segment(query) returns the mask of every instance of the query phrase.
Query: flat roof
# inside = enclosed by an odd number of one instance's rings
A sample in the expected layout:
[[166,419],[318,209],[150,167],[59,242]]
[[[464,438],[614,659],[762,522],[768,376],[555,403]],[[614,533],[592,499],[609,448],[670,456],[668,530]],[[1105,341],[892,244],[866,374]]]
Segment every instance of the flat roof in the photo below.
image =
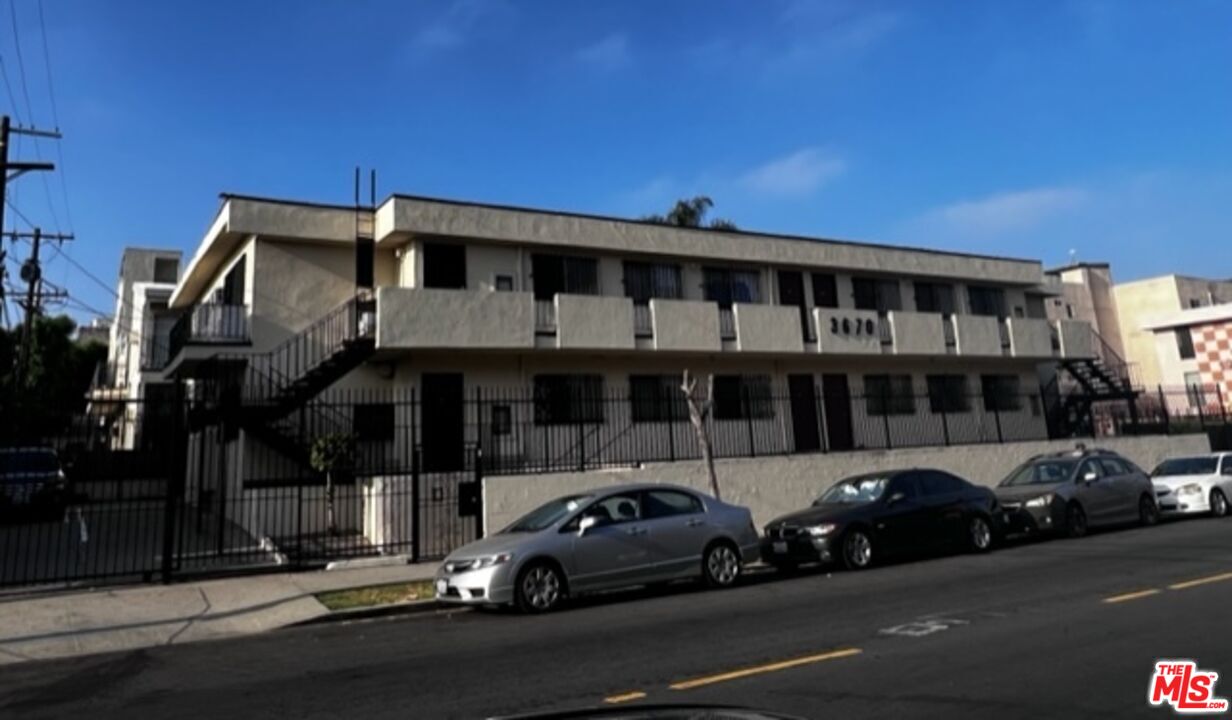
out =
[[1174,328],[1208,324],[1232,319],[1232,302],[1195,308],[1189,308],[1179,311],[1147,316],[1142,323],[1142,328],[1148,330],[1164,330]]

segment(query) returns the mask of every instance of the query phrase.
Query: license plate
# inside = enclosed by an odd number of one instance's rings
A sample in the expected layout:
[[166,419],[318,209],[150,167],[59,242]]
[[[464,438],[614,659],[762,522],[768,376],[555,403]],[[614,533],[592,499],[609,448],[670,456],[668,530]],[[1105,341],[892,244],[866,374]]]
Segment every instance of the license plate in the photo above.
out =
[[785,542],[773,542],[772,547],[774,553],[779,554],[786,554],[788,551],[788,544]]
[[440,579],[436,581],[436,591],[438,595],[445,595],[448,590],[448,581],[444,579]]

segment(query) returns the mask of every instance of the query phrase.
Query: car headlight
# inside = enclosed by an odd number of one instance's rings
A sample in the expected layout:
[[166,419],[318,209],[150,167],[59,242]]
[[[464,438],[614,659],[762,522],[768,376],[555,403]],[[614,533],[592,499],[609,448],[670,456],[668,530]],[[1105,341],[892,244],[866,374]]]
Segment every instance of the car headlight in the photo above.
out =
[[826,524],[821,524],[804,528],[805,532],[812,537],[823,537],[833,532],[838,527],[834,524],[828,523]]
[[508,562],[513,559],[513,553],[502,553],[488,556],[482,556],[475,559],[471,568],[473,570],[477,570],[502,564]]
[[1046,507],[1051,504],[1054,498],[1054,494],[1050,493],[1029,500],[1025,503],[1025,507],[1036,508]]
[[1200,484],[1196,483],[1190,483],[1179,487],[1176,491],[1177,495],[1198,494],[1202,493],[1202,488]]

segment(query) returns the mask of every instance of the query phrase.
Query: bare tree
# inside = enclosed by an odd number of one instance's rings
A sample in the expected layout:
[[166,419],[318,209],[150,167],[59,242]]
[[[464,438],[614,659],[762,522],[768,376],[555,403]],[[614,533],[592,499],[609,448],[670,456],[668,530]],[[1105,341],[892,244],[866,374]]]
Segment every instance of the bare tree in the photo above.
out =
[[699,392],[697,379],[691,376],[690,370],[684,369],[681,389],[685,396],[691,422],[694,428],[707,470],[711,492],[716,499],[721,499],[721,495],[714,464],[707,422],[713,406],[714,392],[714,377],[712,373],[708,375],[704,397]]

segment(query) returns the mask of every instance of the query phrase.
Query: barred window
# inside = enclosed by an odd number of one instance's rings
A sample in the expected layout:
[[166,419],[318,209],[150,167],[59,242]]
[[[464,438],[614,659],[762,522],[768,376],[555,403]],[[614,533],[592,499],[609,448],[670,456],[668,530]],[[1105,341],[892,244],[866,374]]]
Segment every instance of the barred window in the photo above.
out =
[[602,376],[586,374],[554,374],[550,375],[535,375],[534,380],[534,413],[536,425],[572,424],[577,423],[602,423],[604,419],[603,394],[604,383]]
[[715,419],[722,420],[745,419],[765,419],[774,417],[773,401],[770,376],[765,375],[730,375],[714,377],[714,398],[713,411]]
[[625,295],[638,304],[646,305],[653,298],[669,299],[678,299],[682,297],[681,269],[679,265],[626,261],[624,265],[624,279]]
[[967,378],[963,375],[931,375],[927,375],[928,394],[930,409],[932,413],[954,413],[967,412],[969,408],[969,400],[967,392]]
[[981,382],[985,411],[1016,411],[1022,408],[1022,400],[1018,377],[1011,375],[982,375]]
[[716,302],[721,308],[729,308],[735,303],[761,303],[760,276],[757,271],[746,271],[721,268],[704,268],[704,296],[706,300]]
[[682,378],[672,375],[633,375],[629,377],[632,417],[633,423],[672,421],[684,420],[688,418],[687,406],[683,392],[680,388]]
[[864,376],[864,389],[867,414],[871,416],[900,415],[911,415],[915,413],[914,391],[911,375],[902,374],[898,375],[878,374]]

